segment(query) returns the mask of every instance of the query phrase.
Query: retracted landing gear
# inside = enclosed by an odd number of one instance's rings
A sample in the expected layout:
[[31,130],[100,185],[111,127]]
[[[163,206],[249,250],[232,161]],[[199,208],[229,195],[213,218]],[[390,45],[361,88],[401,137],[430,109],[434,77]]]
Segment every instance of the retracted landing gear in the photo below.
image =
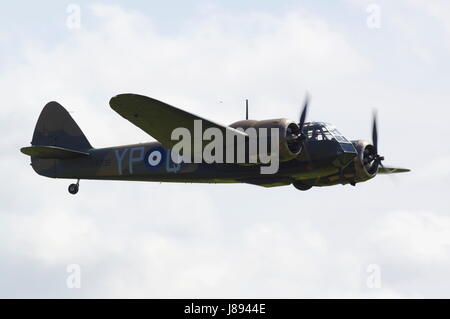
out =
[[293,183],[293,186],[297,189],[302,191],[306,191],[311,189],[313,187],[310,185],[308,185],[299,181],[297,181]]
[[70,194],[74,195],[78,193],[79,189],[79,184],[80,180],[78,179],[76,184],[73,184],[69,185],[68,190]]

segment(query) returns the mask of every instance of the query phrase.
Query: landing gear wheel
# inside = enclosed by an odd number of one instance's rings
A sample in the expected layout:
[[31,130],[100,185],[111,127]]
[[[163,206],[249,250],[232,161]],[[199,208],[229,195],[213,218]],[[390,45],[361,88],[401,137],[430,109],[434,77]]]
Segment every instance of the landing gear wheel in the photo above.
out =
[[78,193],[79,189],[79,179],[76,184],[73,184],[69,185],[68,190],[70,194],[74,195]]
[[313,187],[310,185],[308,185],[301,182],[294,182],[293,185],[296,189],[303,191],[306,191],[311,189]]

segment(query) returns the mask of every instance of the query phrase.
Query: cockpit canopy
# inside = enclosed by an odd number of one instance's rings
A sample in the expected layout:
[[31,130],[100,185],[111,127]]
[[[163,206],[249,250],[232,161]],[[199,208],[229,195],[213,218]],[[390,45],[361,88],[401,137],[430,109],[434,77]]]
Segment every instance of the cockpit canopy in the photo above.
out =
[[334,140],[340,143],[351,143],[332,125],[327,123],[319,122],[310,122],[305,124],[303,128],[303,132],[307,137],[309,141],[322,141],[327,140],[332,141]]

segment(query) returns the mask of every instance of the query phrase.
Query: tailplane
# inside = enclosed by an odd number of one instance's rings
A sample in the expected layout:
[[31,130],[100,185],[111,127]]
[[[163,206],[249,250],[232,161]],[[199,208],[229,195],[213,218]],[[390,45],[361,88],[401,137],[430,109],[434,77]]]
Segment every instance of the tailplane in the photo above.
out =
[[22,147],[21,152],[32,157],[43,159],[72,159],[87,156],[89,155],[89,153],[53,146],[33,146],[29,147]]

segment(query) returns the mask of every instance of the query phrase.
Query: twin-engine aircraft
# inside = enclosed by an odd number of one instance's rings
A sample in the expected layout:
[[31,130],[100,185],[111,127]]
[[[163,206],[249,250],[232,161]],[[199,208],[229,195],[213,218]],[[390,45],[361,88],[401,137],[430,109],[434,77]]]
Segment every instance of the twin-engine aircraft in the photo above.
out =
[[[306,100],[298,123],[284,118],[260,121],[248,119],[248,104],[246,120],[239,121],[227,126],[216,123],[149,97],[133,94],[122,94],[112,98],[109,103],[112,109],[156,139],[156,142],[104,148],[94,148],[65,108],[56,102],[50,102],[44,107],[38,120],[30,147],[21,148],[22,153],[30,156],[33,169],[42,176],[78,180],[67,189],[72,194],[78,194],[80,180],[111,180],[198,183],[244,183],[268,187],[292,185],[298,190],[305,191],[315,187],[349,184],[353,185],[370,180],[378,174],[386,174],[410,172],[406,169],[385,167],[382,163],[384,159],[378,152],[378,137],[376,115],[373,121],[372,143],[363,140],[349,141],[332,125],[320,122],[306,122],[309,98]],[[182,128],[195,135],[196,125],[201,120],[201,134],[210,128],[245,140],[248,152],[248,135],[245,129],[256,128],[278,129],[277,151],[279,163],[277,171],[272,174],[261,174],[261,168],[268,165],[259,161],[249,161],[248,153],[244,162],[224,162],[186,161],[174,160],[171,151],[177,142],[173,137],[174,129]]]

